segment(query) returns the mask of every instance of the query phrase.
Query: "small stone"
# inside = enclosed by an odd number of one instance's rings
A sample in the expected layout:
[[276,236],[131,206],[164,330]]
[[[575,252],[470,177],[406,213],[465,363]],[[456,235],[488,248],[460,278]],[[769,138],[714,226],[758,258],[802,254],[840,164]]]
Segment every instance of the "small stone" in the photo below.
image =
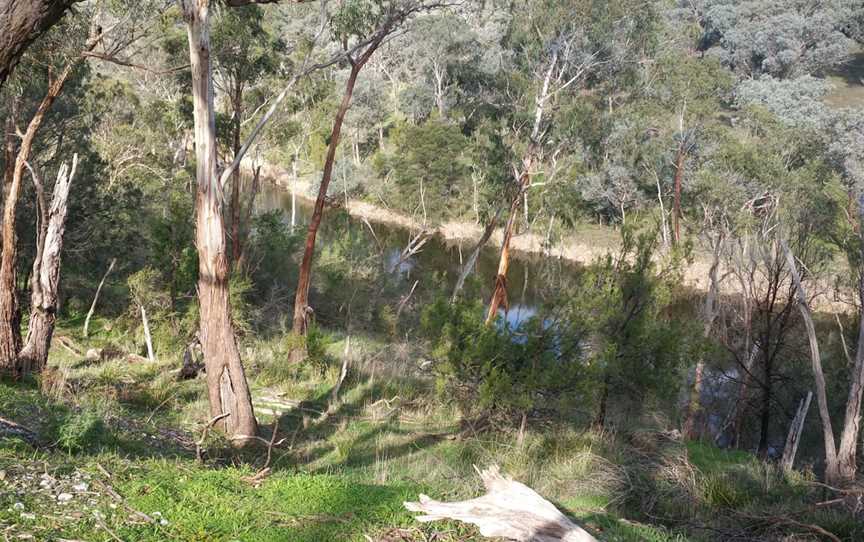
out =
[[58,494],[57,496],[57,501],[61,503],[65,503],[70,501],[73,499],[73,495],[69,493],[63,493]]
[[87,483],[82,482],[73,486],[73,489],[77,492],[85,492],[87,491],[89,487]]
[[19,511],[24,510],[25,508],[24,504],[20,502],[16,502],[15,504],[14,502],[13,508],[14,510]]

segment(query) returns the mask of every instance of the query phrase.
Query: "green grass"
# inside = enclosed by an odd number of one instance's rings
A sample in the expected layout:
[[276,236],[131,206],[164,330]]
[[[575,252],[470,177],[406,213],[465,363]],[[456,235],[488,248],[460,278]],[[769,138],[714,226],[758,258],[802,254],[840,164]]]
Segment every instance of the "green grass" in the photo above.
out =
[[[419,354],[410,348],[352,336],[352,370],[335,407],[323,418],[345,347],[344,336],[329,337],[327,352],[334,362],[322,368],[295,367],[274,371],[270,366],[283,363],[281,337],[247,341],[244,347],[253,397],[283,397],[300,403],[279,417],[260,415],[265,437],[277,421],[278,434],[291,442],[273,451],[271,474],[256,486],[245,480],[263,465],[263,450],[232,453],[224,440],[212,434],[204,444],[208,454],[204,465],[195,460],[194,446],[208,417],[203,379],[177,383],[172,374],[177,356],[166,355],[156,364],[116,361],[88,364],[56,348],[52,362],[60,391],[46,398],[35,381],[0,384],[0,413],[41,433],[43,448],[35,449],[15,438],[0,438],[0,525],[12,536],[29,535],[39,540],[133,541],[311,541],[384,539],[395,528],[409,542],[436,538],[442,542],[483,540],[472,528],[447,522],[421,525],[401,505],[423,493],[442,500],[462,500],[484,492],[473,466],[500,465],[503,471],[538,491],[603,541],[693,542],[719,539],[688,527],[696,523],[739,534],[743,526],[734,513],[779,514],[806,507],[813,494],[807,473],[788,477],[744,451],[721,451],[706,443],[680,443],[654,431],[618,434],[586,430],[564,423],[530,426],[524,445],[516,445],[514,433],[502,430],[462,436],[457,409],[435,396],[433,383],[406,370],[407,362],[372,363],[375,354],[382,351],[409,359]],[[851,515],[826,510],[795,519],[816,523],[851,541],[864,534]],[[58,506],[55,493],[37,488],[43,472],[55,477],[69,488],[78,475],[90,477],[90,493]],[[801,532],[788,526],[772,532],[759,524],[748,536],[787,535]],[[158,519],[155,525],[137,520],[127,506]],[[126,501],[118,504],[99,484],[110,484]],[[83,338],[68,329],[64,332],[82,342]]]

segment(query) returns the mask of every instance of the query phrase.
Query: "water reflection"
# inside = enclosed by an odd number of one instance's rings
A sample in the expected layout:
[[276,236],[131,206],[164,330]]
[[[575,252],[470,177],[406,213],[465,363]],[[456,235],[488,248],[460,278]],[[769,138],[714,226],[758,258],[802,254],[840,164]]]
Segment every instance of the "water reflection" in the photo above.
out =
[[[437,236],[429,240],[417,254],[403,258],[403,251],[410,241],[412,231],[388,224],[368,223],[351,216],[347,225],[352,231],[351,238],[365,247],[377,247],[381,254],[381,263],[385,271],[394,273],[407,283],[420,279],[419,289],[434,287],[432,277],[436,274],[444,279],[448,288],[452,290],[458,277],[463,261],[468,258],[473,247],[474,241],[448,241]],[[572,282],[578,269],[574,264],[558,259],[514,252],[508,274],[508,293],[510,308],[506,315],[502,312],[504,324],[513,330],[529,319],[536,316],[545,302],[560,294],[563,287]],[[286,222],[290,222],[291,208],[290,192],[276,186],[265,183],[256,203],[256,211],[263,212],[278,210],[282,212]],[[492,293],[493,279],[498,270],[499,248],[490,246],[482,251],[476,265],[475,276],[482,278],[480,295],[486,300]],[[345,213],[325,212],[318,238],[319,246],[323,247],[329,242],[333,242],[338,234],[345,231]],[[311,215],[311,204],[306,200],[298,199],[297,227],[304,230]]]

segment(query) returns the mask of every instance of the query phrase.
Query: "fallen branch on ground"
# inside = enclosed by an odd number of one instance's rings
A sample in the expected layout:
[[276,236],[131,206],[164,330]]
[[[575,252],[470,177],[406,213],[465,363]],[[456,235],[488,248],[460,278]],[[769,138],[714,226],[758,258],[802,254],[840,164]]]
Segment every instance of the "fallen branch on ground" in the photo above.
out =
[[223,413],[212,418],[204,428],[202,432],[201,438],[195,443],[196,449],[196,458],[199,463],[203,463],[203,456],[202,447],[209,431],[216,423],[230,415],[230,413]]
[[424,513],[417,520],[423,522],[451,519],[476,525],[484,537],[500,537],[521,542],[597,542],[596,538],[570,520],[553,505],[527,486],[508,477],[501,476],[498,466],[492,466],[482,472],[478,470],[487,490],[486,495],[470,500],[451,503],[436,501],[421,493],[419,502],[404,502],[404,507],[411,511]]
[[10,420],[0,417],[0,435],[11,435],[20,437],[32,445],[36,445],[38,441],[38,436],[36,432],[28,428]]

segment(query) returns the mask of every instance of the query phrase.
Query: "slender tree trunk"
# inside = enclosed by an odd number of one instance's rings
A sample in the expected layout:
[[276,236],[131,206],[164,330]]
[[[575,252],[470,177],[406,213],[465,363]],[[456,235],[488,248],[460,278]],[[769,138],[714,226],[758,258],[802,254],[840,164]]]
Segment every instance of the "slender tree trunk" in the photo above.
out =
[[[96,307],[103,287],[109,274],[110,274],[116,264],[116,258],[112,258],[108,268],[102,278],[98,286],[92,303],[85,319],[83,330],[83,334],[85,338],[88,337],[89,331],[89,326],[91,319],[95,312]],[[173,295],[172,297],[172,303],[173,301]]]
[[840,469],[827,396],[827,388],[821,361],[821,356],[814,324],[806,295],[797,268],[794,257],[785,241],[781,239],[781,245],[795,285],[799,308],[804,321],[810,347],[812,370],[816,387],[817,404],[822,424],[826,466],[825,473],[826,482],[833,484],[844,481]]
[[222,205],[222,188],[216,173],[216,138],[209,36],[209,0],[182,0],[182,6],[187,26],[190,55],[194,112],[197,192],[196,201],[196,242],[199,259],[198,293],[200,314],[200,337],[207,374],[207,384],[211,416],[229,415],[218,423],[228,432],[235,445],[249,444],[257,432],[257,422],[254,415],[250,392],[243,368],[231,318],[229,295],[229,270]]
[[17,206],[26,162],[29,158],[33,142],[46,114],[58,96],[77,61],[73,61],[66,66],[56,79],[50,82],[47,92],[30,122],[20,144],[3,210],[2,239],[2,256],[0,256],[0,371],[16,377],[22,375],[17,361],[18,353],[21,346],[20,325],[20,316],[16,288],[17,249],[16,216]]
[[[332,173],[344,118],[350,106],[353,92],[359,72],[383,40],[383,35],[378,39],[373,41],[359,59],[351,61],[351,71],[347,80],[342,100],[336,114],[331,134],[320,186],[308,228],[303,257],[300,269],[297,288],[295,296],[293,319],[293,332],[298,335],[304,336],[307,330],[308,318],[311,311],[308,300],[311,278],[311,268],[317,234],[322,218],[328,188],[332,177]],[[304,353],[296,348],[292,354],[292,361],[299,361],[305,357]]]
[[[859,270],[859,282],[858,286],[859,304],[861,311],[859,315],[859,333],[855,364],[850,375],[850,386],[846,406],[843,430],[841,434],[840,446],[838,452],[838,463],[839,475],[844,483],[854,481],[856,473],[856,454],[861,425],[862,396],[864,396],[864,270]],[[864,224],[864,195],[859,198],[859,227]],[[864,232],[860,232],[862,236],[859,247],[860,253],[864,257]]]
[[683,141],[676,154],[674,182],[673,217],[673,239],[676,244],[680,242],[681,199],[681,187],[685,164],[686,153]]
[[17,105],[14,100],[10,100],[10,112],[8,113],[4,128],[4,163],[3,196],[5,200],[8,190],[11,185],[14,173],[15,165],[15,156],[16,144],[15,131],[16,113]]
[[504,229],[501,251],[494,289],[490,302],[485,325],[490,325],[496,318],[499,307],[503,304],[506,311],[509,307],[507,296],[506,281],[510,259],[510,242],[512,238],[514,226],[518,216],[519,207],[524,192],[530,184],[530,174],[529,170],[532,164],[532,156],[530,153],[523,163],[524,169],[519,184],[518,191],[511,202],[508,221]]
[[454,304],[463,287],[465,282],[475,267],[481,251],[488,242],[492,235],[499,219],[502,211],[500,207],[499,209],[486,226],[482,235],[474,247],[469,257],[465,262],[455,285],[450,302]]
[[58,300],[62,250],[70,186],[76,172],[78,157],[74,155],[71,170],[64,164],[60,169],[53,191],[52,203],[50,209],[45,209],[44,190],[40,182],[34,173],[34,181],[37,185],[37,195],[39,199],[40,217],[37,233],[37,245],[32,274],[31,299],[31,309],[27,335],[25,344],[19,355],[19,364],[23,372],[41,372],[47,365],[49,351],[59,305]]
[[770,349],[766,348],[763,352],[765,357],[765,361],[763,365],[763,379],[760,415],[760,435],[757,450],[758,455],[764,458],[768,455],[771,412],[771,404],[773,400],[773,357],[770,353]]
[[510,244],[521,201],[531,182],[531,169],[534,164],[535,157],[539,149],[539,140],[545,104],[550,95],[550,87],[558,58],[558,53],[556,49],[552,56],[535,103],[534,119],[528,151],[522,161],[522,172],[517,174],[517,192],[511,202],[510,213],[504,231],[497,275],[485,323],[487,326],[494,322],[499,308],[503,302],[506,312],[507,306],[506,276],[509,268]]
[[[240,260],[242,252],[241,229],[241,201],[240,197],[241,181],[241,167],[236,167],[232,174],[231,181],[232,186],[231,203],[231,207],[232,228],[231,232],[232,244],[232,261],[235,265]],[[236,158],[240,152],[241,146],[241,139],[242,89],[238,81],[232,101],[233,116],[232,121],[232,144],[233,156]]]

